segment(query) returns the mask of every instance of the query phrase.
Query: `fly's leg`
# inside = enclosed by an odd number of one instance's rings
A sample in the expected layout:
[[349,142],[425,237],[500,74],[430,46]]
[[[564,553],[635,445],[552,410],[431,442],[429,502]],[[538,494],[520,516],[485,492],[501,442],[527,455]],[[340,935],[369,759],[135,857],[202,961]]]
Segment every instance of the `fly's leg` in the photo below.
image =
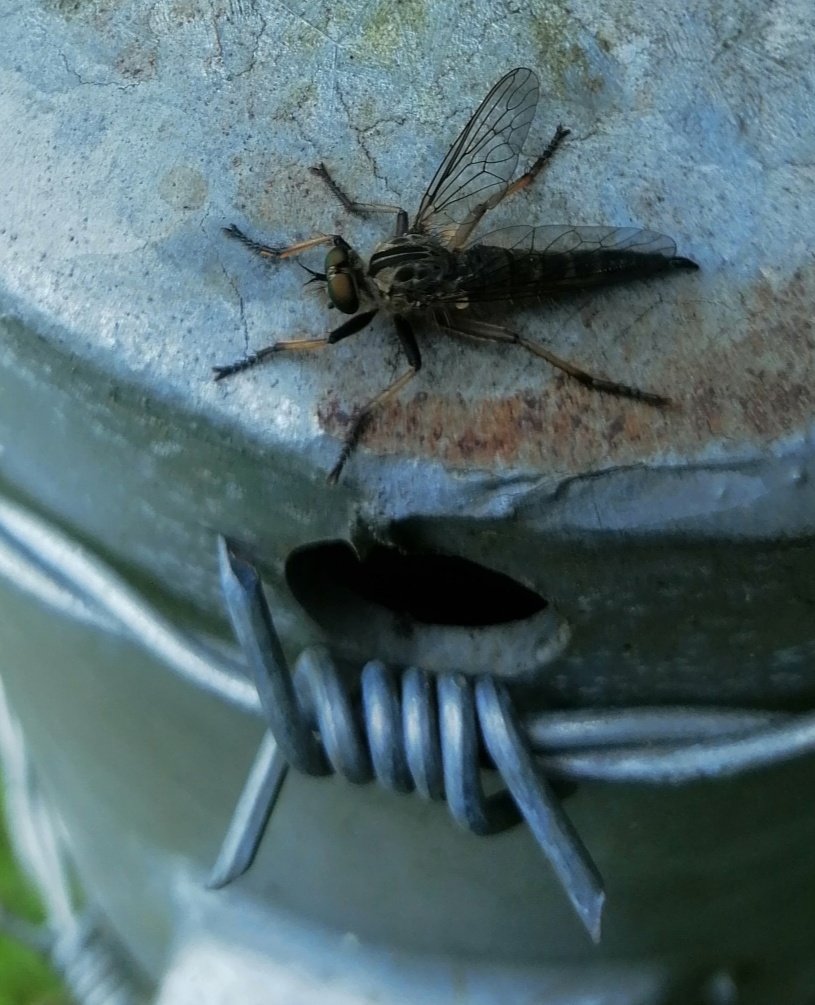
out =
[[468,216],[456,231],[453,239],[450,243],[451,248],[459,248],[463,246],[486,213],[508,197],[530,185],[550,160],[565,138],[570,134],[570,130],[559,124],[550,142],[528,171],[527,171],[507,187],[504,191],[500,192],[491,199],[477,205],[472,210]]
[[370,323],[377,311],[373,310],[352,317],[326,336],[318,338],[277,342],[254,352],[232,363],[213,367],[214,379],[216,381],[256,366],[278,352],[296,352],[320,349],[337,342],[361,330]]
[[484,341],[514,344],[522,347],[545,360],[550,364],[591,389],[640,401],[658,407],[665,407],[671,403],[669,398],[634,387],[593,375],[556,355],[537,343],[524,338],[516,333],[497,325],[471,320],[453,322],[446,312],[436,311],[436,320],[444,330],[478,340]]
[[336,484],[347,461],[353,451],[356,447],[375,410],[400,392],[403,387],[416,375],[417,369],[411,366],[407,372],[403,374],[367,403],[357,412],[344,439],[343,446],[337,461],[327,477],[327,481],[332,484]]
[[311,173],[322,179],[347,212],[363,217],[370,211],[396,214],[397,218],[395,236],[402,236],[408,229],[408,219],[406,211],[401,208],[390,204],[364,203],[352,200],[333,178],[322,161],[318,166],[310,168]]
[[395,316],[394,321],[398,337],[409,363],[409,369],[363,406],[356,414],[347,431],[339,458],[326,479],[333,484],[337,482],[349,457],[357,445],[375,410],[399,393],[421,369],[421,357],[412,328],[406,318]]
[[570,134],[570,130],[558,124],[555,133],[546,148],[529,169],[507,188],[503,194],[502,200],[527,187],[532,183],[543,168],[551,159],[565,138]]
[[334,243],[338,240],[338,236],[322,234],[298,243],[282,248],[275,248],[256,241],[249,237],[234,224],[229,227],[223,228],[223,232],[231,238],[239,241],[256,254],[266,259],[277,260],[292,257],[317,246]]

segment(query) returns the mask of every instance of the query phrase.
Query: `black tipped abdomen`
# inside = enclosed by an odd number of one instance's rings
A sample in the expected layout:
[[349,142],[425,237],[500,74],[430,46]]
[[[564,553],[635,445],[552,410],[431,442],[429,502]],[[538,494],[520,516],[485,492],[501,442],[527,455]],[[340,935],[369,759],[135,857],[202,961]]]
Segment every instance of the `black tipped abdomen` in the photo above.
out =
[[686,257],[677,256],[670,260],[670,266],[674,268],[681,268],[696,271],[701,267],[694,261]]

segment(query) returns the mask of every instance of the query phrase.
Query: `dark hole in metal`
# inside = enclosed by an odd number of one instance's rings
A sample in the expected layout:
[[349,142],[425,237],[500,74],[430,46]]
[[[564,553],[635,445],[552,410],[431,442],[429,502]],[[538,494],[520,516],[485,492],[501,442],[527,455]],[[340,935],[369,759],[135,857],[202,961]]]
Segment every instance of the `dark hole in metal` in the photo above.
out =
[[319,619],[319,610],[356,597],[425,624],[467,626],[491,626],[528,618],[547,607],[544,598],[512,578],[460,557],[440,554],[407,554],[393,548],[375,545],[361,559],[347,543],[325,542],[296,550],[289,558],[286,567],[287,580],[294,595],[304,608]]

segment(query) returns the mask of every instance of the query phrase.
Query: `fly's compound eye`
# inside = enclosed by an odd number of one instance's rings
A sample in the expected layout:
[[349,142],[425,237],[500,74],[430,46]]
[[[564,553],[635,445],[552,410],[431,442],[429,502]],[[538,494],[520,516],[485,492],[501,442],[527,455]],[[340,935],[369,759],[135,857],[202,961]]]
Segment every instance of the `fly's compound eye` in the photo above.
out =
[[359,298],[356,281],[351,263],[348,247],[337,245],[327,253],[325,261],[325,269],[327,290],[330,301],[340,311],[347,314],[355,314],[359,308]]

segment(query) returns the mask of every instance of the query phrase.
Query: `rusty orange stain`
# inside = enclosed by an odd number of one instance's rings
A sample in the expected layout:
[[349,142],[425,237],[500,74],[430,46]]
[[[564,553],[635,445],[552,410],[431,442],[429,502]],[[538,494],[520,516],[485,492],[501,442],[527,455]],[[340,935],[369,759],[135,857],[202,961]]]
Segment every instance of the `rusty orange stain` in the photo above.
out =
[[[560,375],[541,392],[523,391],[469,401],[459,392],[420,388],[408,396],[391,402],[375,415],[360,444],[364,448],[380,454],[424,455],[456,468],[507,466],[539,467],[564,473],[600,466],[646,462],[666,453],[692,456],[716,441],[761,445],[809,425],[815,415],[815,270],[801,268],[783,283],[761,276],[744,295],[744,303],[736,309],[718,309],[715,301],[699,301],[697,292],[676,294],[678,325],[673,339],[659,356],[650,358],[641,386],[668,392],[675,404],[664,412],[637,402],[595,393]],[[317,414],[324,429],[341,439],[358,400],[348,401],[340,384],[322,400]]]

